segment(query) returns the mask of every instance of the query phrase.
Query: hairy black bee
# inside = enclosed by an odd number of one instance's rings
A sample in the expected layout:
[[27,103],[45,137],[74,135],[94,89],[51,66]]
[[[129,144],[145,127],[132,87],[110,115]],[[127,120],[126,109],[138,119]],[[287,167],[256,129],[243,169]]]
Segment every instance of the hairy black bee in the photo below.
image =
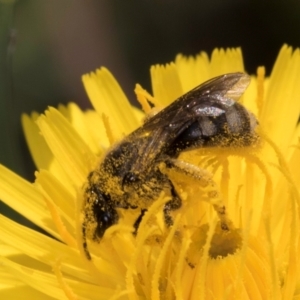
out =
[[[203,147],[242,147],[252,145],[257,138],[254,130],[257,125],[257,120],[247,109],[236,101],[242,94],[250,82],[249,76],[242,73],[230,73],[212,79],[200,85],[179,98],[157,114],[145,121],[145,123],[109,150],[97,168],[90,173],[84,186],[83,207],[84,220],[82,225],[83,245],[87,258],[91,258],[87,245],[87,238],[99,242],[107,229],[111,226],[118,223],[119,217],[116,208],[131,209],[140,209],[140,215],[133,225],[134,232],[136,232],[144,214],[148,208],[164,189],[168,192],[172,199],[164,205],[163,212],[166,225],[171,226],[173,222],[170,212],[181,207],[181,200],[168,176],[159,168],[162,163],[168,168],[175,168],[193,176],[195,167],[177,159],[181,152]],[[201,171],[197,176],[201,179]]]

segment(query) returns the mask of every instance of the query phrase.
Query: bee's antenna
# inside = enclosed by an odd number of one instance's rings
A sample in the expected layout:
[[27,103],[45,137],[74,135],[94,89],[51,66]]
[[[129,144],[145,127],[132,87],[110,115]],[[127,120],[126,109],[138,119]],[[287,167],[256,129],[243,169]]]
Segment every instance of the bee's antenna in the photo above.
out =
[[87,259],[90,260],[91,260],[91,256],[89,251],[88,248],[86,234],[86,221],[84,221],[82,225],[82,234],[83,244],[82,242],[84,252]]

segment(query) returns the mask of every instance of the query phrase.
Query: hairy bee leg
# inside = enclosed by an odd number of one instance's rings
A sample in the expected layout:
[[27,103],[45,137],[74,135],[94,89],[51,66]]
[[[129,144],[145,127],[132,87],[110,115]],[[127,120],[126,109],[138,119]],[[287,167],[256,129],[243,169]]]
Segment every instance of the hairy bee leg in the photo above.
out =
[[180,208],[182,204],[182,200],[181,199],[177,194],[175,189],[171,181],[169,181],[169,183],[171,187],[171,191],[172,199],[166,203],[163,210],[164,216],[165,224],[169,227],[173,225],[173,219],[171,215],[171,211],[176,210]]
[[229,219],[226,211],[226,207],[223,200],[220,192],[217,185],[213,179],[211,174],[207,171],[187,162],[176,159],[168,158],[166,161],[166,167],[169,169],[174,169],[178,173],[183,175],[183,181],[185,175],[187,178],[186,180],[189,184],[191,179],[200,184],[202,190],[207,191],[208,200],[212,205],[218,216],[220,220],[222,229],[225,230],[229,230],[231,221]]
[[[171,188],[171,190],[172,200],[168,201],[165,205],[163,210],[164,216],[165,224],[169,227],[173,225],[173,219],[171,215],[171,211],[175,210],[180,208],[182,204],[181,198],[177,195],[176,191],[171,181],[169,181]],[[144,216],[147,211],[147,209],[142,209],[140,214],[139,216],[136,220],[133,226],[134,228],[133,234],[136,235],[140,224]]]

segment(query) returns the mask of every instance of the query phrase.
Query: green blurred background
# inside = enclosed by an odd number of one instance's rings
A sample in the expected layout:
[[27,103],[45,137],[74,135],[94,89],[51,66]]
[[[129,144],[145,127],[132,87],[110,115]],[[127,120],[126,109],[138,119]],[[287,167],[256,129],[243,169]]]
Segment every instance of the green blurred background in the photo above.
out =
[[[75,101],[83,108],[91,107],[89,103],[81,82],[81,75],[102,66],[109,68],[119,81],[128,97],[134,102],[133,88],[137,81],[150,90],[149,66],[153,64],[170,62],[178,52],[192,56],[202,50],[210,53],[216,47],[242,47],[246,69],[250,73],[255,73],[257,65],[265,65],[269,74],[278,52],[284,42],[296,47],[300,46],[300,1],[275,1],[215,0],[206,1],[162,0],[111,0],[107,1],[95,0],[0,0],[0,158],[0,162],[28,180],[33,181],[34,166],[27,149],[20,124],[20,113],[35,111],[43,112],[49,106]],[[15,214],[2,204],[0,211],[13,217],[18,218]]]

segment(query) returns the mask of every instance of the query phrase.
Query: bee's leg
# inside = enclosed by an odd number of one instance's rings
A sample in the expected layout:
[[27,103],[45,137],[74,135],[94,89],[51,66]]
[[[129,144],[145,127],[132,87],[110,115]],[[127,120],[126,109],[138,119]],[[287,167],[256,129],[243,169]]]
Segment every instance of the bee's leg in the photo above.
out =
[[[214,181],[211,174],[209,172],[194,165],[177,159],[169,158],[165,160],[166,173],[170,172],[168,169],[172,169],[177,173],[184,183],[189,184],[194,184],[198,186],[200,185],[200,189],[206,192],[206,196],[202,199],[212,204],[215,210],[219,217],[221,224],[222,230],[228,230],[230,226],[229,224],[231,223],[227,215],[226,211],[226,207],[224,203],[217,185]],[[168,176],[172,177],[171,172]]]
[[163,210],[164,214],[165,224],[168,226],[172,226],[173,224],[173,219],[171,215],[171,211],[176,210],[180,208],[182,204],[182,200],[181,199],[176,192],[176,191],[170,179],[169,182],[169,183],[171,187],[171,191],[172,199],[166,203]]
[[[171,181],[169,181],[171,186],[171,190],[172,200],[168,201],[164,206],[163,210],[165,223],[168,227],[173,225],[173,220],[171,215],[171,211],[175,210],[180,208],[182,204],[181,198],[178,196],[173,185]],[[134,228],[133,234],[136,235],[140,224],[142,220],[142,219],[147,211],[147,209],[142,209],[140,214],[138,218],[136,220],[133,226]]]

